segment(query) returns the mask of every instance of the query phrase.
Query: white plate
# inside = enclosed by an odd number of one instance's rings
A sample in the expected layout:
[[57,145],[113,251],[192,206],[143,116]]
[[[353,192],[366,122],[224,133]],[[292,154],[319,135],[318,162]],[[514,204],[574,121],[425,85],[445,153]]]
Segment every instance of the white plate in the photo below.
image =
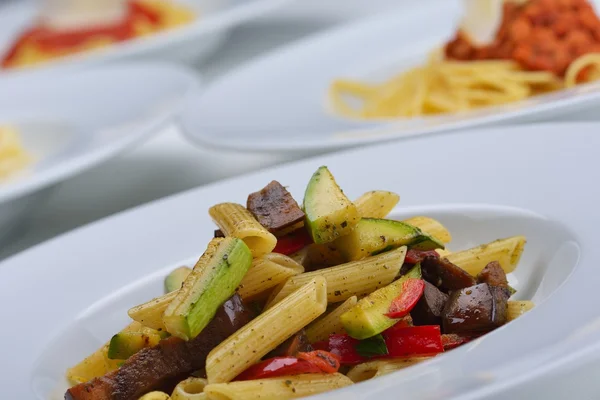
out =
[[600,83],[587,85],[503,106],[456,115],[386,121],[357,121],[339,117],[328,110],[327,91],[332,80],[341,77],[352,77],[376,81],[394,75],[410,66],[424,62],[430,52],[450,38],[456,28],[457,19],[461,14],[462,0],[415,2],[409,8],[403,7],[308,38],[253,61],[226,75],[193,98],[183,110],[180,120],[188,136],[197,143],[218,147],[252,151],[302,152],[307,153],[451,130],[493,124],[541,120],[561,117],[570,113],[594,108],[600,104]]
[[[288,186],[298,200],[316,167],[327,164],[351,199],[370,189],[389,189],[402,194],[401,206],[395,213],[396,217],[426,213],[440,218],[454,234],[454,249],[509,235],[526,234],[529,240],[520,265],[510,279],[521,298],[533,298],[539,305],[528,314],[476,341],[440,357],[386,377],[321,397],[325,399],[396,399],[399,392],[413,399],[481,399],[492,394],[502,399],[502,392],[540,378],[540,365],[546,366],[544,371],[558,373],[565,362],[572,367],[578,363],[563,358],[599,341],[597,295],[600,279],[597,264],[600,254],[597,242],[599,192],[595,184],[600,161],[596,154],[600,141],[597,124],[551,124],[466,132],[427,140],[420,138],[306,160],[199,188],[125,212],[68,233],[0,263],[0,292],[6,301],[0,311],[4,329],[0,330],[0,367],[5,398],[45,398],[57,388],[64,390],[63,371],[97,348],[128,321],[126,309],[161,293],[163,278],[171,268],[200,256],[212,234],[213,225],[207,213],[208,206],[224,201],[245,202],[247,194],[276,179]],[[555,399],[545,386],[528,388],[545,399]],[[580,390],[600,389],[600,380],[587,380]]]
[[189,93],[199,88],[199,81],[196,74],[183,68],[157,64],[136,65],[131,64],[81,72],[51,80],[37,79],[3,81],[0,93],[0,125],[14,125],[21,133],[25,146],[34,156],[33,164],[22,173],[7,181],[0,182],[0,241],[32,207],[37,206],[54,185],[116,155],[138,142],[161,126],[178,108]]
[[[195,63],[209,56],[224,40],[230,29],[246,21],[266,13],[291,0],[174,0],[193,9],[197,15],[197,20],[179,28],[120,43],[98,51],[82,53],[23,70],[0,70],[0,77],[9,77],[39,73],[45,74],[54,73],[62,73],[76,69],[108,62],[139,59],[169,61],[190,64]],[[19,33],[35,20],[37,10],[35,1],[20,1],[0,9],[0,54],[4,54]]]

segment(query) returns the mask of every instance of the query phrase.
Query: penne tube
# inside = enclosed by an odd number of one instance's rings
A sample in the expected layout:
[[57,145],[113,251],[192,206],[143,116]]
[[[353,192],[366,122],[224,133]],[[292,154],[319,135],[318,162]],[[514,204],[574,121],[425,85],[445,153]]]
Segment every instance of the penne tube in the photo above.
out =
[[530,310],[534,308],[534,303],[531,301],[508,301],[507,312],[507,322],[515,319],[524,314]]
[[210,216],[226,236],[233,236],[243,240],[251,250],[253,257],[259,257],[270,252],[275,248],[277,241],[276,237],[260,224],[248,210],[241,205],[234,203],[222,203],[214,206],[209,209]]
[[134,307],[128,310],[128,314],[133,320],[138,322],[147,327],[161,331],[167,331],[163,321],[163,316],[164,312],[180,291],[174,291],[154,299],[150,301]]
[[306,329],[306,333],[309,343],[313,343],[318,341],[327,340],[331,334],[338,334],[345,333],[345,330],[342,323],[341,324],[340,316],[353,307],[358,301],[356,296],[352,296],[336,307],[332,311],[312,322]]
[[359,214],[362,218],[385,218],[393,209],[398,204],[400,197],[395,193],[387,191],[381,191],[370,191],[365,193],[357,199],[354,203],[358,210]]
[[512,272],[516,267],[519,261],[525,246],[526,240],[525,236],[514,236],[507,238],[498,240],[466,250],[452,253],[446,257],[450,261],[460,267],[471,275],[475,276],[480,273],[489,262],[498,261],[506,273]]
[[329,303],[341,302],[353,296],[359,296],[370,293],[375,290],[391,283],[398,274],[403,263],[406,252],[406,246],[374,256],[340,265],[294,276],[287,280],[280,288],[276,288],[267,302],[266,309],[271,307],[299,288],[319,275],[327,280],[327,298]]
[[409,357],[403,358],[370,361],[356,365],[349,370],[346,376],[355,383],[357,383],[376,377],[380,376],[411,366],[428,359],[432,357]]
[[327,305],[327,295],[326,280],[322,277],[316,276],[285,299],[253,320],[222,342],[209,353],[206,363],[206,371],[209,383],[221,383],[230,381],[273,349],[325,312]]
[[253,260],[252,265],[238,288],[238,294],[245,300],[252,298],[261,297],[270,289],[284,281],[290,277],[304,272],[304,267],[285,255],[274,253],[270,253]]
[[446,249],[437,249],[435,250],[439,255],[441,257],[448,257],[452,252],[450,250]]
[[422,231],[427,234],[434,237],[445,244],[450,242],[452,239],[450,232],[438,221],[432,218],[427,217],[423,216],[416,216],[402,221],[404,222],[417,227]]
[[170,400],[171,398],[169,395],[163,392],[159,391],[154,391],[146,394],[139,398],[139,400]]
[[255,380],[239,381],[228,383],[222,383],[210,384],[206,386],[205,392],[210,400],[281,400],[298,398],[317,394],[345,387],[354,384],[351,380],[345,376],[339,373],[333,374],[306,374],[265,379]]
[[171,395],[171,400],[207,400],[208,398],[204,390],[208,383],[206,379],[194,377],[190,377],[182,381],[176,386]]

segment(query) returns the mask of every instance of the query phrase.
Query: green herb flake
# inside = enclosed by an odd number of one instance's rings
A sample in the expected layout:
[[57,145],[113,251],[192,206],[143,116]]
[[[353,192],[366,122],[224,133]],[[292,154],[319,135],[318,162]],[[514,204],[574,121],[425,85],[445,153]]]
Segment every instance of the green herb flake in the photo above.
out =
[[382,335],[378,334],[370,338],[362,340],[355,347],[360,356],[367,358],[382,355],[388,355],[388,350],[385,341]]

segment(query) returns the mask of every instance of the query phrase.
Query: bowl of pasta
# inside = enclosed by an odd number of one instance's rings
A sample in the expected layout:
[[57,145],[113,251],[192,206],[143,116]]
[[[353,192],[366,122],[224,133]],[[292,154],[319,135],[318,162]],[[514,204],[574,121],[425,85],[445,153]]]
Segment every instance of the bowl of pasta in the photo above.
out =
[[[421,2],[408,9],[404,7],[319,34],[267,55],[228,74],[194,98],[181,115],[182,124],[191,138],[200,144],[255,151],[311,152],[492,124],[571,118],[590,114],[599,101],[600,24],[594,0],[545,1],[454,0]],[[249,94],[253,101],[234,95],[241,92]]]
[[[593,289],[600,281],[594,264],[600,254],[592,242],[598,222],[591,211],[597,202],[595,187],[583,184],[594,177],[598,139],[594,124],[553,124],[468,132],[429,140],[415,139],[301,161],[198,188],[98,222],[27,251],[0,264],[0,290],[10,298],[21,292],[15,285],[24,276],[36,276],[27,283],[35,294],[0,312],[3,322],[20,327],[19,341],[0,340],[4,357],[0,364],[10,377],[4,390],[10,397],[84,399],[160,400],[177,399],[287,399],[314,396],[325,399],[346,397],[394,399],[400,391],[415,399],[501,398],[509,390],[523,387],[550,398],[552,387],[528,385],[543,376],[557,375],[565,364],[581,368],[573,354],[597,355],[597,315]],[[405,165],[419,165],[419,174],[392,173],[390,159],[401,159]],[[441,171],[454,179],[438,179],[434,186],[422,177],[439,176]],[[599,389],[596,380],[589,380],[579,390]],[[456,145],[452,158],[442,157],[449,144]],[[427,164],[420,162],[425,151],[432,156]],[[494,145],[495,152],[472,151]],[[38,335],[42,326],[49,334]],[[580,159],[590,162],[582,169]]]
[[229,30],[237,24],[267,12],[286,0],[254,0],[241,3],[230,0],[114,0],[104,1],[78,0],[47,1],[41,4],[34,2],[19,2],[3,6],[0,16],[0,71],[4,77],[24,74],[57,72],[92,66],[106,62],[141,59],[169,61],[188,64],[194,64],[207,57],[223,43]]
[[[160,65],[124,65],[117,67],[108,67],[98,71],[91,70],[52,80],[39,79],[16,79],[4,82],[0,98],[0,214],[0,240],[5,241],[36,210],[58,184],[65,180],[117,155],[122,151],[137,143],[165,123],[189,92],[198,88],[198,80],[196,75],[182,68]],[[141,82],[145,89],[140,91]]]

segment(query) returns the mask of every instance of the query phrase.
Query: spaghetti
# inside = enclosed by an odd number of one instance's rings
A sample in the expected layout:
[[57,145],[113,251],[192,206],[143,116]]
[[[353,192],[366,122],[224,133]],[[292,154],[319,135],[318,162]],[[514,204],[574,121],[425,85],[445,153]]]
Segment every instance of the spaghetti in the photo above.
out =
[[5,127],[0,127],[0,181],[5,179],[21,170],[29,164],[31,160],[30,156],[23,146],[16,130]]
[[426,64],[408,70],[384,82],[373,84],[345,79],[334,80],[330,88],[330,100],[335,111],[343,116],[364,119],[422,116],[467,111],[478,108],[515,102],[537,95],[574,86],[579,83],[588,82],[600,78],[600,22],[589,4],[584,0],[566,0],[559,2],[543,0],[532,0],[521,5],[512,2],[504,4],[503,20],[493,42],[489,45],[479,47],[472,44],[465,33],[459,31],[454,39],[445,46],[443,55],[438,53],[431,57]]

